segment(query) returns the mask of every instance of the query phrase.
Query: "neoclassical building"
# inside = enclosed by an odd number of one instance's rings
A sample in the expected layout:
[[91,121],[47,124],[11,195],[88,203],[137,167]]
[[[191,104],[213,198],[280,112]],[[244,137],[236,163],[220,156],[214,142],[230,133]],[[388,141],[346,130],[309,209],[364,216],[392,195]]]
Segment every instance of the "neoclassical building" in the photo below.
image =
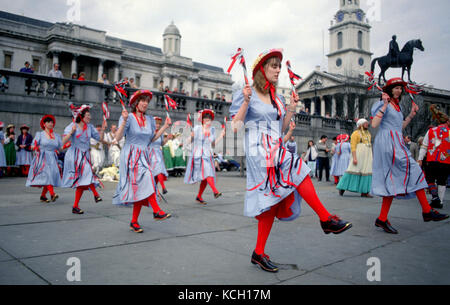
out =
[[85,72],[87,80],[96,81],[106,72],[109,82],[115,82],[125,77],[134,78],[137,85],[141,88],[157,90],[161,79],[172,91],[176,89],[191,94],[198,92],[200,96],[205,96],[212,99],[218,94],[224,95],[227,100],[231,99],[232,92],[231,87],[233,82],[230,75],[224,72],[222,68],[194,61],[181,55],[181,35],[179,30],[173,22],[164,30],[162,37],[162,48],[147,45],[110,36],[104,31],[70,23],[52,23],[0,11],[0,65],[0,69],[19,71],[23,66],[25,61],[30,62],[36,73],[46,75],[54,63],[58,63],[65,78],[70,78],[73,73]]

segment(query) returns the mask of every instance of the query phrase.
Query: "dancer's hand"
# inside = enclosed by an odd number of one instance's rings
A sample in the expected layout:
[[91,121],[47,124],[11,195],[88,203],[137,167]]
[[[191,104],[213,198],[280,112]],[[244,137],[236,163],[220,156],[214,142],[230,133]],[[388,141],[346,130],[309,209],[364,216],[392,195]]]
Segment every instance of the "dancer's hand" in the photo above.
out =
[[290,108],[289,110],[294,112],[295,110],[296,112],[297,105],[300,99],[297,93],[293,91],[292,91],[290,99]]
[[290,131],[293,131],[296,127],[296,126],[295,122],[291,121],[289,127]]
[[390,97],[387,93],[383,92],[382,95],[382,99],[385,105],[387,105],[389,103]]
[[353,158],[353,164],[356,165],[358,164],[358,162],[356,158]]
[[245,102],[249,102],[252,94],[252,89],[250,85],[246,85],[243,89],[244,99]]
[[167,116],[165,122],[164,127],[167,128],[172,124],[172,123],[171,119],[168,117]]
[[125,109],[123,109],[122,114],[123,120],[126,122],[128,118],[129,114],[127,110]]
[[75,123],[74,123],[71,130],[71,135],[72,135],[76,132],[77,128],[77,124]]
[[419,106],[418,105],[414,103],[412,106],[412,108],[410,114],[409,113],[410,118],[414,118],[419,110]]

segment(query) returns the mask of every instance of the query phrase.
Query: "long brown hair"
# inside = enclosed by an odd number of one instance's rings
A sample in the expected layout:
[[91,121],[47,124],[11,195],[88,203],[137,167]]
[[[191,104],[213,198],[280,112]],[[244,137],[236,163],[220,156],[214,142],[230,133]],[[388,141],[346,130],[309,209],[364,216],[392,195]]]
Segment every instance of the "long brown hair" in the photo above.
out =
[[[253,84],[255,88],[255,89],[264,94],[268,94],[268,89],[269,88],[265,89],[266,81],[263,74],[259,69],[255,74],[254,78],[253,79]],[[281,62],[279,58],[275,56],[271,57],[264,62],[263,67],[266,72],[267,68],[267,67],[275,62],[277,62],[280,66],[281,68]],[[276,90],[277,85],[276,83],[272,85],[274,85]]]

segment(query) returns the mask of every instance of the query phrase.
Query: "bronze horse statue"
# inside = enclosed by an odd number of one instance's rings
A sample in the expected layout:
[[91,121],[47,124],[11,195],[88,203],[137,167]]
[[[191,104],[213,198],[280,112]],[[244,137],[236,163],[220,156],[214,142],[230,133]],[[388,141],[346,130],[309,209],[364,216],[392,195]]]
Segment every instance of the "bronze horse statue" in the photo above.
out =
[[371,65],[371,72],[374,73],[376,61],[381,69],[379,76],[379,83],[381,83],[381,78],[382,76],[386,84],[385,72],[390,68],[402,68],[402,80],[406,69],[408,73],[408,81],[411,82],[410,74],[413,61],[413,53],[415,48],[424,51],[425,50],[420,39],[408,41],[399,54],[397,58],[391,58],[390,54],[385,56],[373,59]]

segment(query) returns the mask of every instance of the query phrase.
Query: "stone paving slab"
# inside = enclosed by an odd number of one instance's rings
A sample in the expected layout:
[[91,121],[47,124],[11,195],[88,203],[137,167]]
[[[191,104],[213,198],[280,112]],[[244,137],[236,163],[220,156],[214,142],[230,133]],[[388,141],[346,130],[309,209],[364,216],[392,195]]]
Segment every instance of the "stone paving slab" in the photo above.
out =
[[[137,235],[128,229],[132,211],[131,207],[115,206],[110,202],[117,184],[113,182],[106,182],[100,192],[104,200],[95,204],[91,192],[85,193],[80,203],[85,215],[75,215],[70,212],[75,192],[70,189],[55,189],[61,197],[54,203],[39,203],[40,189],[26,188],[24,178],[0,178],[0,284],[112,284],[231,285],[299,285],[450,284],[450,233],[450,221],[424,224],[417,200],[394,201],[389,216],[390,221],[400,231],[399,235],[390,235],[373,226],[382,202],[379,198],[362,198],[357,194],[347,193],[341,198],[332,183],[314,181],[318,195],[330,212],[352,222],[353,228],[340,235],[325,235],[321,229],[318,217],[308,205],[303,203],[301,216],[293,222],[275,222],[265,250],[281,269],[277,274],[266,273],[250,263],[250,256],[256,243],[257,223],[255,219],[243,216],[243,204],[245,196],[245,179],[234,173],[219,173],[217,186],[224,196],[214,199],[208,186],[203,197],[209,204],[203,207],[195,202],[198,185],[185,185],[182,178],[171,178],[165,183],[169,191],[159,205],[174,216],[164,221],[154,221],[151,208],[143,208],[139,221],[145,232]],[[372,257],[379,258],[381,263],[381,282],[369,282],[367,260]],[[67,262],[71,257],[80,261],[81,282],[68,282],[67,274],[71,267]],[[450,213],[448,200],[442,212]]]

